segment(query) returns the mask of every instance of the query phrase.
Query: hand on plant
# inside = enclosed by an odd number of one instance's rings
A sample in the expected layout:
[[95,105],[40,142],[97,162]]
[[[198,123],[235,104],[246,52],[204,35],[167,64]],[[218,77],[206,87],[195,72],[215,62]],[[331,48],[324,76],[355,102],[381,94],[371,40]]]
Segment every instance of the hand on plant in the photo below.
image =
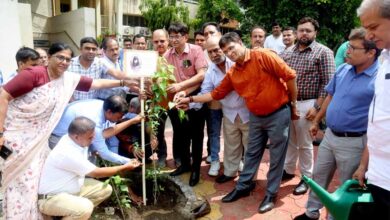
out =
[[143,164],[139,162],[138,159],[132,159],[126,164],[124,165],[126,165],[126,169],[131,170],[132,170],[142,165]]
[[135,123],[140,123],[142,120],[143,118],[144,120],[145,116],[140,114],[136,116],[131,120],[134,120]]
[[138,159],[142,159],[144,157],[144,153],[141,148],[133,148],[133,155]]
[[158,141],[156,136],[155,135],[151,135],[151,142],[150,140],[151,149],[154,150],[156,149],[158,145]]
[[177,104],[180,99],[185,97],[186,96],[186,92],[185,91],[181,91],[181,92],[176,93],[174,97],[173,101]]
[[139,99],[142,100],[146,100],[152,98],[153,93],[152,92],[151,90],[140,90],[139,93]]
[[136,80],[130,79],[132,80],[124,80],[124,82],[125,86],[129,88],[130,90],[135,92],[139,92],[139,82]]
[[177,93],[181,91],[182,90],[182,86],[178,83],[172,83],[174,84],[170,84],[167,89],[168,93]]

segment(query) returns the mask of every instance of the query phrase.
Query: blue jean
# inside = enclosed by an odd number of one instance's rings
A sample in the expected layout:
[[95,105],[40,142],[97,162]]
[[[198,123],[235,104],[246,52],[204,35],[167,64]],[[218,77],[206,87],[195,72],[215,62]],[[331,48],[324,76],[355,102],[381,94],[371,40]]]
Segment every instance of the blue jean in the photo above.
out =
[[270,165],[267,177],[267,186],[266,195],[271,196],[275,196],[279,189],[283,171],[283,166],[287,150],[289,134],[290,118],[291,116],[290,109],[286,104],[268,116],[257,116],[250,112],[248,145],[244,157],[244,169],[240,174],[236,189],[241,190],[248,188],[258,168],[264,152],[268,140],[269,138],[271,143],[269,148],[270,158]]
[[207,118],[208,122],[207,125],[208,139],[210,142],[210,152],[211,160],[214,161],[219,161],[220,143],[221,127],[223,114],[221,109],[216,110],[212,109],[209,109],[208,112]]

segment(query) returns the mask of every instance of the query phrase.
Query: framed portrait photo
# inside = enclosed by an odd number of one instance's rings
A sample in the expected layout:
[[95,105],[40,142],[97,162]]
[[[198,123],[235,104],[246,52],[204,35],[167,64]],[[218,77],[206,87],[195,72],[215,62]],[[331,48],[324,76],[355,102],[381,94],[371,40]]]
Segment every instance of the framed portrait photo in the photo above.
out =
[[123,62],[123,66],[124,70],[129,76],[144,77],[149,77],[153,75],[156,71],[157,69],[157,65],[158,55],[156,51],[136,50],[124,50]]

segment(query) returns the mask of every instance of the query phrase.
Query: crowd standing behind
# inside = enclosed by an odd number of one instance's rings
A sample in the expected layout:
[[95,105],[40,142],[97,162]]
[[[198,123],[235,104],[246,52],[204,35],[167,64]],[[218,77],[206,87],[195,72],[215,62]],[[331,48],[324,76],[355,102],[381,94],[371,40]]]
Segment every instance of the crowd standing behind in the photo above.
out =
[[[154,31],[152,37],[153,50],[175,67],[174,74],[176,81],[168,85],[169,101],[176,102],[176,108],[167,109],[173,128],[173,155],[176,168],[170,175],[175,176],[191,171],[189,186],[195,186],[199,183],[205,121],[207,125],[208,147],[207,162],[211,163],[208,175],[218,177],[214,180],[221,185],[239,176],[236,187],[222,198],[222,202],[233,202],[249,194],[255,187],[256,174],[267,144],[270,152],[270,167],[267,177],[266,193],[258,208],[260,214],[274,209],[281,181],[287,181],[295,176],[296,165],[298,160],[300,173],[311,177],[326,189],[337,168],[341,183],[354,177],[364,186],[363,180],[367,175],[379,219],[390,219],[390,177],[383,171],[389,168],[390,147],[388,137],[388,95],[390,35],[390,0],[364,0],[357,11],[364,27],[352,30],[345,48],[345,63],[336,68],[332,51],[315,40],[321,27],[315,19],[308,17],[301,18],[296,27],[281,27],[277,21],[273,21],[271,34],[267,36],[265,28],[254,25],[250,33],[250,49],[246,48],[237,32],[229,32],[222,36],[219,25],[214,22],[207,22],[194,35],[195,44],[189,43],[189,28],[181,23],[172,23],[167,30],[159,29]],[[133,114],[127,118],[129,92],[133,97],[140,94],[138,80],[124,71],[123,54],[128,50],[147,50],[147,37],[137,33],[132,39],[125,37],[122,49],[117,39],[105,38],[100,46],[94,37],[83,37],[80,42],[80,56],[74,57],[70,47],[62,43],[55,43],[48,49],[23,47],[16,53],[17,71],[5,75],[0,73],[0,143],[14,152],[7,159],[1,161],[2,185],[4,191],[3,212],[6,219],[38,219],[42,213],[57,216],[70,216],[74,219],[88,219],[94,207],[111,195],[111,188],[99,190],[103,185],[92,178],[113,175],[123,170],[130,170],[141,165],[128,157],[132,152],[136,158],[150,157],[151,153],[133,152],[124,131],[137,131],[130,134],[139,136],[138,128],[134,129],[144,116]],[[153,149],[157,149],[158,165],[162,168],[166,167],[167,149],[164,133],[166,116],[160,119],[157,136],[153,141]],[[322,205],[314,193],[310,192],[305,212],[294,219],[318,219]],[[319,130],[318,124],[325,116],[327,127],[316,160],[313,156],[313,138]],[[115,167],[97,168],[91,156],[97,156],[120,165]],[[220,138],[221,126],[224,139],[223,174],[220,174]],[[308,186],[302,181],[293,190],[294,195],[306,194]],[[188,120],[180,121],[177,109],[187,110]],[[97,199],[84,189],[89,186],[89,190],[102,192]],[[55,200],[62,208],[50,208]],[[382,48],[382,64],[377,60]],[[63,183],[72,179],[73,186]],[[65,200],[74,201],[71,207]],[[80,159],[70,158],[68,154],[76,156]],[[65,207],[71,211],[62,212]],[[98,56],[99,46],[102,54]],[[65,174],[57,178],[58,173]],[[121,144],[116,136],[121,137]]]

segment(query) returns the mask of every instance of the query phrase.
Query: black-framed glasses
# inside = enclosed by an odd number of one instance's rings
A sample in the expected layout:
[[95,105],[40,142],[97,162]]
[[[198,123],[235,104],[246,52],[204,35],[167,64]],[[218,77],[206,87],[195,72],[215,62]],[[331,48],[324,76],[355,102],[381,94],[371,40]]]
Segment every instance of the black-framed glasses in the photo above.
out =
[[353,51],[358,50],[366,50],[366,48],[357,47],[353,46],[350,44],[348,44],[347,47],[347,49],[349,49]]
[[53,56],[60,62],[62,62],[66,61],[66,63],[71,63],[72,61],[72,59],[70,58],[68,58],[64,56],[58,55]]
[[180,35],[171,35],[170,37],[169,35],[169,40],[179,40],[184,36]]

